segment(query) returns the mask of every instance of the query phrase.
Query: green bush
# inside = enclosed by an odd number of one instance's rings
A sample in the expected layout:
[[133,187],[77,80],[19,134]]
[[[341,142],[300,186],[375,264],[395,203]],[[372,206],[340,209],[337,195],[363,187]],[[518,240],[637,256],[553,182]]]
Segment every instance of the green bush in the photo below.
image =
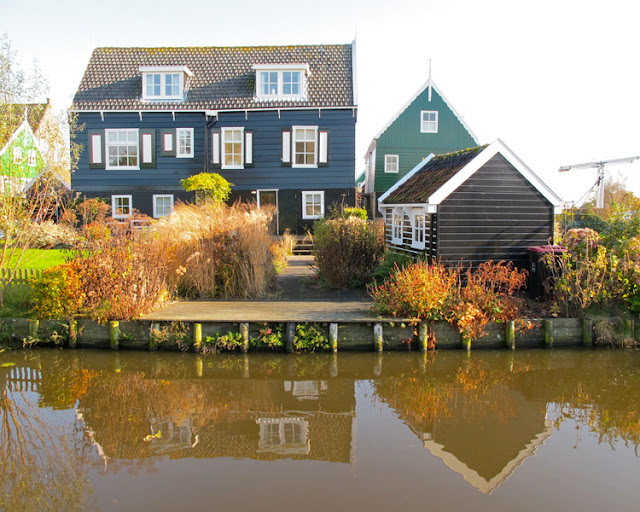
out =
[[313,237],[315,248],[315,263],[321,280],[328,285],[336,287],[358,287],[367,283],[371,273],[382,258],[384,245],[382,234],[376,225],[354,216],[342,219],[318,220],[314,225]]
[[316,325],[305,323],[296,325],[296,333],[293,342],[294,351],[307,352],[324,351],[330,349],[330,344],[328,339]]
[[413,263],[416,260],[405,254],[390,252],[386,252],[379,266],[372,272],[371,277],[375,283],[380,283],[386,281],[397,268],[402,269]]
[[223,334],[218,334],[213,337],[207,336],[203,342],[201,349],[204,353],[210,352],[229,351],[235,351],[243,346],[243,337],[241,333],[237,332],[230,332]]
[[213,201],[215,203],[221,203],[226,201],[230,196],[232,184],[217,173],[209,173],[203,172],[182,180],[181,181],[182,188],[187,191],[194,191],[196,194],[196,199],[200,201],[206,199]]
[[249,345],[251,349],[260,349],[267,348],[273,350],[281,349],[284,345],[282,327],[275,328],[271,328],[265,325],[263,329],[260,329],[257,337],[250,338]]
[[79,312],[85,298],[82,288],[82,282],[75,264],[64,264],[44,270],[41,276],[32,279],[30,284],[32,289],[31,297],[32,313],[37,318],[71,318]]

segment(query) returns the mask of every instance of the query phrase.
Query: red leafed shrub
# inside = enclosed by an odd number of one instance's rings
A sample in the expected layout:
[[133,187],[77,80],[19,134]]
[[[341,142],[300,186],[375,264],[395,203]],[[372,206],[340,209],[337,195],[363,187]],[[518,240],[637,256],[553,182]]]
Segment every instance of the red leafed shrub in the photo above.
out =
[[402,269],[396,268],[386,283],[370,287],[370,293],[374,300],[374,309],[378,314],[409,318],[424,321],[446,320],[457,328],[464,336],[474,338],[481,336],[487,323],[491,321],[505,322],[519,317],[520,300],[513,295],[525,286],[528,273],[513,267],[512,263],[503,261],[496,263],[489,261],[480,265],[476,270],[459,268],[446,268],[441,264],[432,265],[425,262],[417,262]]

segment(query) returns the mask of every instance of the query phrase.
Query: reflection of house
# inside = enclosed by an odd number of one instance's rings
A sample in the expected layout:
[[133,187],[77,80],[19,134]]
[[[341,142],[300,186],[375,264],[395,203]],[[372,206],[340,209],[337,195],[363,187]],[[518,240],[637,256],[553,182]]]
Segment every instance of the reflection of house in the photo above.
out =
[[308,434],[309,421],[301,417],[281,417],[279,418],[259,418],[256,421],[260,427],[258,447],[258,452],[271,452],[285,455],[296,454],[300,454],[307,455],[310,450]]
[[151,434],[149,438],[151,442],[152,449],[155,454],[161,454],[192,447],[196,445],[198,436],[193,435],[191,427],[191,419],[187,419],[181,426],[170,420],[166,420],[158,421],[152,418],[151,423]]
[[510,405],[511,413],[500,417],[490,411],[485,414],[470,414],[463,407],[450,416],[434,418],[430,425],[420,424],[409,415],[405,419],[411,428],[423,441],[426,448],[434,455],[438,456],[453,470],[459,473],[476,488],[485,493],[490,493],[509,477],[526,458],[535,454],[536,448],[544,443],[552,433],[552,422],[546,418],[545,404],[530,402],[517,391],[509,389],[507,399]]

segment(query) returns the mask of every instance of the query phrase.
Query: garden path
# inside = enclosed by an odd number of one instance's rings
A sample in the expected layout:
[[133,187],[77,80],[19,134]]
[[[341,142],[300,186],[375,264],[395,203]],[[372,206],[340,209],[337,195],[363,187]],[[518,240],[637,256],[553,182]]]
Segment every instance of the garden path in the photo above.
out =
[[288,266],[277,278],[278,290],[274,298],[259,300],[201,301],[185,301],[172,303],[144,317],[145,320],[162,321],[279,322],[374,322],[380,320],[371,310],[371,300],[364,290],[332,290],[324,289],[316,285],[313,279],[315,273],[312,267],[313,256],[290,256]]

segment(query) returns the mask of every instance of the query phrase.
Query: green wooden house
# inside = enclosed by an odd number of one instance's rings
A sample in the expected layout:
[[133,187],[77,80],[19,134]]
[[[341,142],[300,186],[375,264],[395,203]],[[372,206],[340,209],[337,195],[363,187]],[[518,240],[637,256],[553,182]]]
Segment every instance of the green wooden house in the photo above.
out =
[[370,214],[376,216],[378,198],[430,154],[443,154],[480,145],[478,140],[469,127],[436,85],[430,77],[426,82],[372,140],[365,156],[365,173],[364,194]]
[[43,121],[50,111],[50,103],[44,104],[8,104],[2,105],[2,115],[3,125],[0,131],[0,180],[4,187],[9,185],[22,187],[26,187],[38,177],[45,167],[45,161],[40,146],[38,132]]

